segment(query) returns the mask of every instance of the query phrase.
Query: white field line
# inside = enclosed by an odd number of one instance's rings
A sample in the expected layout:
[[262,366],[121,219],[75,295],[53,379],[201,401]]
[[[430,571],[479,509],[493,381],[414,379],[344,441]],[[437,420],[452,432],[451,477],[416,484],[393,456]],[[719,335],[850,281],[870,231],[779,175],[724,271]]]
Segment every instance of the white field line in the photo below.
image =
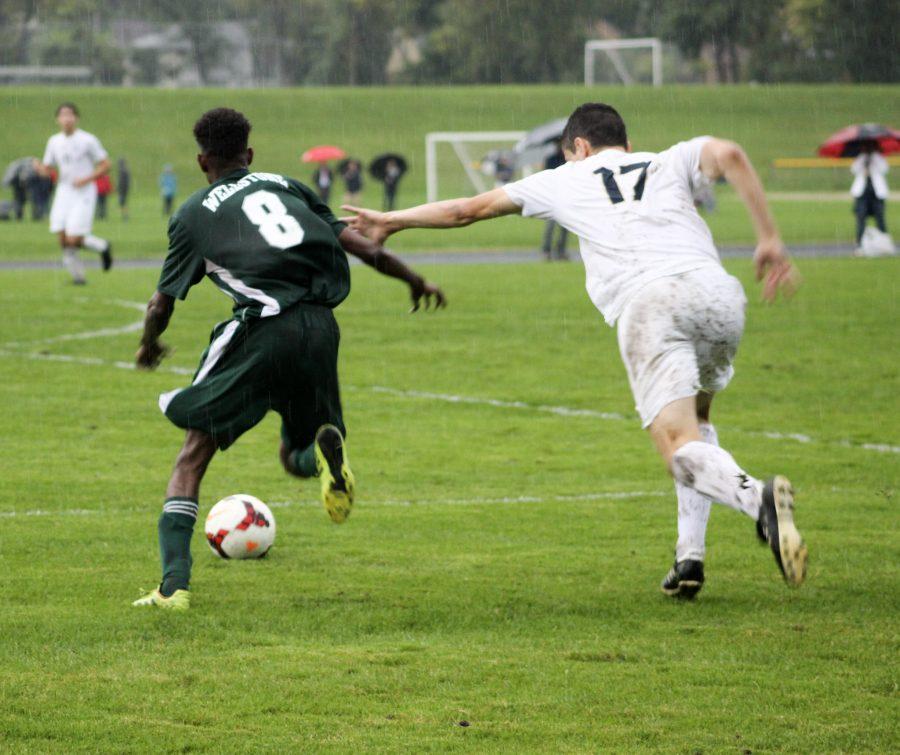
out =
[[[107,337],[136,332],[143,328],[143,320],[123,326],[87,331],[22,342],[7,342],[1,346],[6,347],[14,347],[31,346],[78,340],[87,340],[100,337]],[[139,302],[119,299],[114,299],[109,302],[130,309],[136,309],[141,312],[145,311],[146,305]],[[81,297],[77,300],[83,303],[92,301],[84,297]]]
[[[592,493],[565,495],[539,495],[487,498],[459,498],[414,500],[388,499],[368,501],[363,498],[358,505],[364,507],[399,507],[404,508],[420,506],[514,505],[529,505],[543,503],[588,502],[626,500],[652,497],[671,496],[673,492],[657,491],[612,491]],[[156,512],[152,507],[133,507],[124,509],[85,509],[81,508],[57,510],[37,509],[0,511],[0,518],[22,518],[45,517],[90,516],[134,514],[148,515]],[[267,504],[270,508],[321,507],[321,502],[312,500],[299,500],[297,501],[274,501]]]
[[89,297],[76,297],[74,301],[85,304],[94,304],[100,301],[105,304],[113,304],[130,309],[134,309],[143,313],[146,310],[147,302],[143,302],[121,299],[93,299]]
[[[343,390],[376,393],[399,398],[528,411],[551,414],[559,416],[588,418],[606,421],[632,421],[629,417],[619,413],[561,406],[546,405],[481,397],[465,396],[414,390],[401,390],[378,385],[365,387],[345,385]],[[756,431],[730,427],[729,431],[743,434],[752,437],[761,437],[774,440],[785,440],[804,444],[821,445],[883,453],[900,454],[900,446],[877,442],[858,443],[845,439],[834,441],[822,441],[805,434],[770,431]],[[95,366],[109,366],[126,370],[135,370],[132,362],[112,361],[98,358],[51,354],[36,352],[19,352],[0,349],[0,357],[15,357],[36,360],[54,361]],[[159,367],[157,371],[180,375],[194,375],[194,369],[164,365]]]
[[140,331],[143,327],[143,321],[138,321],[127,325],[113,328],[105,328],[97,330],[67,334],[24,342],[16,342],[14,341],[3,344],[4,347],[11,347],[34,346],[70,341],[83,340],[120,335]]
[[[0,348],[0,357],[16,357],[39,361],[47,361],[69,363],[90,366],[105,366],[132,371],[136,369],[135,364],[130,362],[106,360],[101,358],[33,352],[17,352]],[[181,375],[193,375],[195,370],[174,366],[165,365],[157,368],[157,371]]]
[[[489,398],[466,396],[411,390],[403,390],[380,386],[373,386],[366,388],[347,386],[345,390],[368,391],[397,397],[460,404],[489,406],[499,408],[524,410],[570,417],[583,417],[611,421],[630,421],[633,419],[619,413],[550,405],[531,404],[520,401],[507,401]],[[762,437],[775,440],[788,440],[804,444],[819,444],[823,443],[844,448],[857,448],[875,452],[900,454],[900,446],[883,443],[855,443],[846,439],[835,441],[820,441],[806,434],[771,431],[756,431],[730,427],[727,430],[754,437]]]
[[[588,417],[606,420],[627,420],[627,416],[614,412],[604,412],[587,409],[580,409],[562,406],[535,405],[520,401],[510,401],[495,399],[463,396],[412,390],[402,390],[376,385],[362,390],[385,394],[397,397],[420,399],[442,402],[463,404],[484,405],[500,408],[521,409],[570,417]],[[350,390],[361,390],[351,386]]]

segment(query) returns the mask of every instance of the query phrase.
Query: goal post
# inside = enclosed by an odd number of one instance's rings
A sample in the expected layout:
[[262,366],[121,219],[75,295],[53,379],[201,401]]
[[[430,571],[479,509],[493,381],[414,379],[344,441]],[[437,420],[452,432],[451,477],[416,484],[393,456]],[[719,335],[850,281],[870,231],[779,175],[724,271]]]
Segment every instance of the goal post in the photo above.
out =
[[584,52],[584,81],[586,86],[594,86],[594,78],[595,58],[598,53],[604,53],[609,59],[623,84],[628,85],[634,85],[635,81],[619,54],[619,50],[647,48],[651,51],[652,61],[652,86],[657,87],[662,86],[663,73],[662,68],[662,44],[660,38],[640,38],[605,40],[589,40],[585,43]]
[[472,159],[468,146],[472,143],[515,143],[525,137],[527,131],[468,131],[466,132],[433,132],[426,134],[425,144],[426,158],[426,185],[427,201],[432,202],[438,200],[438,163],[437,146],[442,143],[449,144],[476,192],[480,193],[488,189],[484,176],[477,168],[477,161]]

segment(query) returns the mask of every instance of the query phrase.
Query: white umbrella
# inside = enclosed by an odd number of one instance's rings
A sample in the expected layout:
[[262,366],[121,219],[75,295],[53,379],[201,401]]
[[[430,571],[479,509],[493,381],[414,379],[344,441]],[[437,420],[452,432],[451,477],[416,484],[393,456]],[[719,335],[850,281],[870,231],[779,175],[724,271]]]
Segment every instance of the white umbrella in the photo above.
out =
[[17,177],[21,180],[27,180],[34,171],[34,157],[24,157],[12,161],[6,168],[3,174],[2,183],[5,186],[10,186]]
[[543,162],[556,151],[557,147],[556,143],[560,138],[567,122],[567,118],[559,118],[541,125],[532,130],[521,140],[515,145],[513,149],[517,156],[516,163],[518,168]]

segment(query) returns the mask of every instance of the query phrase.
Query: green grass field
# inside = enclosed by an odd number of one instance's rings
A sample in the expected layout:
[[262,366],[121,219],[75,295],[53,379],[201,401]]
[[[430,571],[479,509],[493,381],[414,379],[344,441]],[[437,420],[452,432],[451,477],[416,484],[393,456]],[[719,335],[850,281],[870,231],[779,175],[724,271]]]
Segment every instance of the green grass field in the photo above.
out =
[[152,269],[93,273],[87,289],[72,288],[61,271],[0,272],[0,393],[5,421],[0,462],[0,560],[5,575],[0,623],[0,750],[7,752],[448,752],[802,752],[897,751],[898,555],[896,497],[898,478],[897,260],[806,260],[804,286],[794,301],[761,306],[747,260],[728,263],[751,293],[748,326],[733,384],[717,403],[715,418],[722,441],[753,474],[788,473],[798,489],[798,519],[811,551],[809,582],[797,591],[783,585],[769,553],[755,542],[752,522],[717,506],[710,522],[706,588],[694,604],[673,604],[657,591],[674,544],[675,508],[673,489],[635,418],[614,337],[584,295],[580,265],[424,267],[448,291],[449,309],[409,317],[402,286],[354,268],[354,292],[337,313],[343,330],[341,369],[350,447],[359,487],[358,508],[344,527],[333,526],[316,501],[315,486],[286,478],[277,461],[278,426],[273,416],[213,461],[202,494],[202,509],[229,493],[248,492],[274,504],[279,538],[269,557],[259,562],[221,562],[195,537],[194,605],[185,616],[139,611],[128,603],[158,578],[155,523],[180,435],[156,410],[156,395],[186,382],[214,322],[227,316],[227,301],[206,283],[177,309],[168,339],[176,352],[156,374],[128,371],[138,335],[125,331],[156,282]]
[[[568,113],[585,99],[606,100],[618,106],[627,122],[634,148],[660,150],[679,140],[706,133],[733,138],[744,144],[770,191],[847,192],[851,178],[846,170],[772,170],[771,164],[776,157],[812,156],[818,143],[835,130],[854,122],[894,120],[898,86],[665,87],[659,91],[646,88],[559,86],[508,86],[492,87],[260,90],[129,90],[94,88],[3,88],[0,92],[0,112],[7,127],[0,150],[0,165],[23,155],[41,155],[48,136],[55,130],[52,114],[59,100],[74,99],[83,111],[82,127],[98,134],[113,158],[127,157],[133,172],[132,222],[126,225],[115,219],[96,227],[115,241],[118,254],[125,257],[158,257],[163,253],[165,225],[160,216],[156,181],[163,163],[172,162],[179,177],[181,198],[202,185],[203,176],[197,169],[191,128],[198,115],[210,106],[227,105],[244,110],[252,122],[257,166],[309,181],[310,167],[298,161],[305,148],[318,143],[336,143],[365,160],[389,149],[409,156],[412,168],[402,184],[398,202],[405,207],[425,200],[424,138],[431,131],[527,129]],[[853,225],[849,197],[844,201],[773,201],[774,212],[788,243],[852,243]],[[540,237],[540,226],[506,219],[485,230],[477,225],[454,234],[409,233],[396,240],[398,250],[440,249],[534,248]],[[0,259],[53,258],[58,254],[43,224],[0,224]],[[730,190],[722,189],[719,211],[707,218],[720,244],[750,244],[753,236],[745,214]],[[449,147],[439,152],[442,196],[472,192]],[[369,180],[362,198],[370,206],[380,206],[379,185]],[[888,227],[900,225],[898,202],[888,202]],[[342,191],[338,188],[331,204],[338,206]]]

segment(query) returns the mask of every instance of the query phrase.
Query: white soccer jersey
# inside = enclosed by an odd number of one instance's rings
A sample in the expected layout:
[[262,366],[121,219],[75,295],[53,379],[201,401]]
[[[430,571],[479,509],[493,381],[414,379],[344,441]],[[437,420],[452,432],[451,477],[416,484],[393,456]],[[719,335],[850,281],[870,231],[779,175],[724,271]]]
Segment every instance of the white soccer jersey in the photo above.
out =
[[86,177],[92,173],[97,163],[107,158],[108,154],[95,136],[81,129],[77,129],[70,135],[61,132],[49,137],[42,162],[46,165],[55,165],[58,169],[58,184],[71,186],[75,180]]
[[708,226],[695,209],[693,198],[695,189],[707,182],[699,167],[700,152],[709,137],[699,137],[657,153],[605,149],[583,161],[569,162],[555,169],[540,172],[503,187],[510,199],[522,207],[522,215],[554,220],[579,237],[581,254],[586,268],[586,286],[589,296],[610,325],[614,325],[630,298],[650,281],[712,265],[722,267]]

